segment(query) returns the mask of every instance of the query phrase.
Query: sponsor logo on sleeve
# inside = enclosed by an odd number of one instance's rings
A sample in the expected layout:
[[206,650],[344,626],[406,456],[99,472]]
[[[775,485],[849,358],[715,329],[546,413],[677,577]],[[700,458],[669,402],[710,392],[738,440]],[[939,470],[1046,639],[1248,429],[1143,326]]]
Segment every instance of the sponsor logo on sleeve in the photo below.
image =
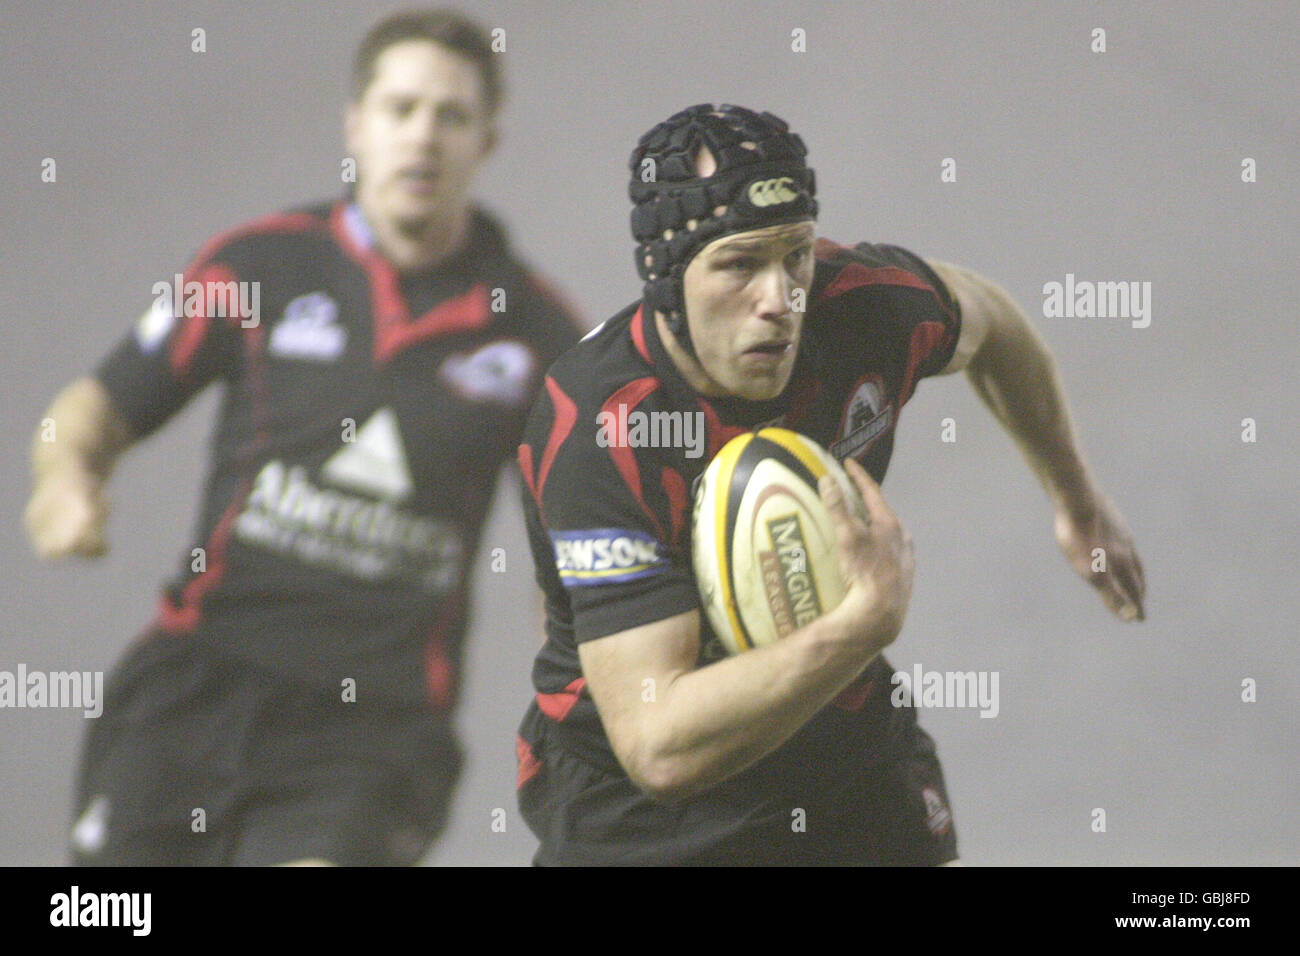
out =
[[666,571],[670,565],[663,545],[654,537],[638,531],[613,528],[551,532],[557,569],[565,587],[586,586],[630,581]]

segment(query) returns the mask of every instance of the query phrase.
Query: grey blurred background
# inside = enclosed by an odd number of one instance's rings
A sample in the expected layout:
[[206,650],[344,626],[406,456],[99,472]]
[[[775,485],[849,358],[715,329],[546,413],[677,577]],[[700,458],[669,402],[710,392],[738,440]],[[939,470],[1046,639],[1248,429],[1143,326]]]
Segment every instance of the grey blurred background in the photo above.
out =
[[[596,323],[637,296],[625,188],[627,155],[641,131],[693,102],[736,102],[783,115],[808,141],[822,199],[821,233],[842,241],[885,241],[971,267],[1001,282],[1029,314],[1057,357],[1088,461],[1131,525],[1148,575],[1147,622],[1133,627],[1113,619],[1055,549],[1048,503],[1012,445],[960,376],[927,381],[905,411],[885,492],[916,538],[918,569],[908,624],[889,657],[898,669],[998,670],[1002,712],[985,720],[974,710],[921,712],[944,762],[964,859],[970,864],[1292,864],[1297,863],[1297,495],[1297,176],[1297,13],[1294,3],[724,3],[687,0],[566,4],[482,0],[470,12],[507,35],[504,143],[481,181],[479,196],[509,222],[516,245]],[[107,670],[151,615],[158,585],[188,546],[216,396],[208,393],[122,462],[113,482],[112,553],[100,563],[38,564],[21,534],[30,436],[56,390],[89,369],[151,301],[150,285],[180,269],[209,235],[254,216],[340,193],[341,118],[352,51],[369,24],[398,5],[320,2],[31,4],[0,2],[1,379],[0,668]],[[514,480],[503,482],[480,562],[461,728],[472,760],[434,864],[524,864],[535,846],[515,807],[513,733],[530,693],[527,673],[541,635]],[[0,864],[61,863],[83,717],[73,711],[0,710]],[[1123,319],[1044,319],[1042,286],[1071,272],[1079,279],[1151,281],[1154,319],[1144,330]],[[507,573],[489,573],[486,554],[505,547]],[[944,157],[957,160],[957,182],[939,182]],[[43,158],[57,160],[57,183],[40,182]],[[1241,702],[1242,679],[1258,681],[1258,702]],[[1241,182],[1244,157],[1258,162],[1258,183]],[[1106,809],[1107,833],[1091,832],[1092,808]],[[190,52],[192,29],[206,30],[207,53]],[[957,442],[940,441],[942,418],[956,419]],[[1257,421],[1258,441],[1242,443],[1242,419]],[[1106,53],[1090,52],[1095,27],[1106,29]],[[505,833],[491,830],[493,809],[507,810]],[[791,51],[793,30],[806,31],[806,53]]]

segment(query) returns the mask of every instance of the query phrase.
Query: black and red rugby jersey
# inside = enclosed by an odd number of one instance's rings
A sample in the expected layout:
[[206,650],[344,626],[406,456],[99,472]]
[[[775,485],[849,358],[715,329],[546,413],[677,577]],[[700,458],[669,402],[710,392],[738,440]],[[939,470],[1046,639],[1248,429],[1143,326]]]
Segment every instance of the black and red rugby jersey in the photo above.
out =
[[[775,423],[816,439],[840,460],[852,455],[880,483],[888,467],[900,411],[922,377],[938,373],[951,360],[960,330],[960,309],[938,276],[917,256],[896,246],[863,244],[851,249],[820,239],[795,371],[782,395],[769,401],[705,398],[690,388],[668,357],[651,317],[635,304],[607,321],[551,367],[518,454],[526,484],[525,513],[539,582],[547,598],[547,639],[533,666],[534,697],[518,740],[521,787],[542,770],[545,746],[555,746],[604,771],[621,774],[582,676],[577,645],[700,607],[691,565],[690,516],[693,483],[728,439],[747,430]],[[892,670],[881,656],[853,685],[774,754],[694,802],[717,800],[720,828],[746,805],[786,789],[804,799],[820,780],[828,787],[846,786],[855,767],[867,767],[885,753],[896,712],[888,703]],[[683,420],[670,447],[651,447],[645,439],[668,431],[643,428],[641,443],[634,438],[637,413],[690,413],[697,430]],[[701,667],[725,654],[701,613]],[[646,828],[649,797],[643,806],[627,805]]]
[[359,693],[449,705],[455,697],[472,562],[500,467],[513,455],[545,369],[583,333],[573,316],[508,250],[502,228],[476,209],[466,247],[428,273],[402,275],[378,253],[359,207],[342,201],[260,219],[212,239],[181,276],[155,287],[155,303],[95,373],[138,436],[148,435],[212,380],[224,380],[224,399],[212,439],[210,467],[194,545],[162,596],[156,624],[166,631],[197,632],[219,649],[299,677],[334,685],[351,676]]

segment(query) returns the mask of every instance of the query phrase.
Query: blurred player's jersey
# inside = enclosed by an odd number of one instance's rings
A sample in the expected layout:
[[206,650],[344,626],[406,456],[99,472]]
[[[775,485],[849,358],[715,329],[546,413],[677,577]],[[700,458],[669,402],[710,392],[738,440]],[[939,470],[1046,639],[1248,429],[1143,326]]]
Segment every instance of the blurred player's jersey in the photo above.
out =
[[[577,645],[699,608],[690,547],[692,488],[718,450],[735,435],[766,425],[787,427],[814,438],[840,460],[852,456],[880,483],[886,474],[901,409],[922,377],[938,373],[952,358],[961,326],[958,307],[939,277],[918,257],[898,247],[865,244],[849,249],[821,239],[796,365],[785,392],[771,401],[705,398],[688,386],[666,353],[652,317],[635,305],[614,316],[555,364],[529,420],[518,456],[527,486],[525,512],[538,579],[547,599],[547,640],[534,665],[535,694],[517,740],[521,805],[542,840],[539,862],[668,862],[731,858],[709,856],[730,843],[739,846],[755,833],[790,834],[793,807],[824,819],[845,806],[845,796],[918,747],[914,714],[890,706],[892,669],[882,657],[777,752],[732,779],[683,805],[659,806],[636,790],[618,764],[584,682]],[[726,654],[701,613],[700,667]],[[592,777],[584,783],[544,781],[562,765],[585,767]],[[530,786],[567,794],[568,808],[556,809],[556,799],[529,795]]]
[[225,389],[198,528],[178,575],[164,590],[156,625],[167,631],[201,635],[212,647],[324,685],[354,679],[357,693],[449,705],[455,698],[469,575],[499,469],[513,455],[545,368],[582,335],[576,320],[511,253],[499,225],[475,210],[466,247],[425,274],[399,274],[378,252],[358,207],[342,202],[260,219],[212,240],[182,275],[156,285],[154,305],[96,371],[117,409],[141,437],[156,429],[207,383],[221,378]]

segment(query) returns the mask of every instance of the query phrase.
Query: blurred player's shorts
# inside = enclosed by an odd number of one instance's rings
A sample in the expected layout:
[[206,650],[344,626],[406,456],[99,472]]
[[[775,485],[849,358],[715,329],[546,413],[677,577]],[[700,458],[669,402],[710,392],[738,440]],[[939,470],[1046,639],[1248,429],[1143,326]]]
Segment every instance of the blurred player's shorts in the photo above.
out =
[[446,824],[452,792],[461,770],[462,754],[447,713],[359,694],[354,702],[343,701],[340,689],[296,684],[241,660],[222,657],[193,637],[152,631],[137,642],[107,683],[103,716],[92,721],[83,748],[71,838],[72,860],[84,865],[265,865],[303,859],[321,859],[343,865],[403,865],[417,863]]

